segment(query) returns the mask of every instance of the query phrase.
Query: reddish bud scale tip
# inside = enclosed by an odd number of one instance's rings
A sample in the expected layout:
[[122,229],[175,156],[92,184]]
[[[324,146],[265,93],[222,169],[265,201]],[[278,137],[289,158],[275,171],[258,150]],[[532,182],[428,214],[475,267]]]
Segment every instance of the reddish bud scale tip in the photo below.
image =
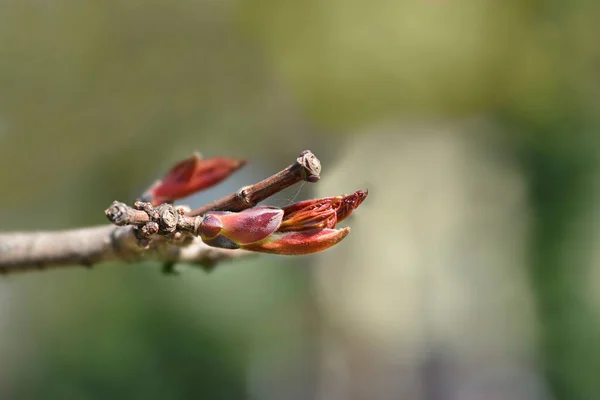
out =
[[147,191],[146,196],[151,198],[154,205],[176,200],[190,195],[196,192],[218,184],[244,165],[246,161],[220,157],[208,159],[201,159],[200,155],[196,153],[191,157],[178,163],[170,169],[167,174]]
[[327,249],[335,245],[345,238],[350,231],[349,227],[340,230],[330,229],[314,229],[305,231],[295,232],[275,233],[262,241],[241,246],[244,250],[282,255],[304,255],[319,252]]
[[355,209],[359,207],[361,203],[365,200],[368,195],[368,190],[359,190],[354,193],[350,195],[344,196],[339,196],[335,199],[338,199],[334,207],[336,209],[337,219],[338,223],[342,221],[348,217]]
[[310,229],[334,228],[336,224],[345,219],[361,204],[368,195],[368,191],[360,190],[350,195],[346,195],[308,200],[296,203],[283,208],[284,215],[282,224],[278,231],[280,232],[295,231]]

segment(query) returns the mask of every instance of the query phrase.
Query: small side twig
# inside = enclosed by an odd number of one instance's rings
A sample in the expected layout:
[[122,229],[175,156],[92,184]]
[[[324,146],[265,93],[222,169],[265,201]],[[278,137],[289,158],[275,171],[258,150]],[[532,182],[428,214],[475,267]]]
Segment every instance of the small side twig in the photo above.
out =
[[320,162],[314,154],[310,150],[305,150],[300,154],[295,163],[286,168],[278,173],[255,184],[241,188],[237,192],[187,213],[188,216],[198,216],[210,211],[241,211],[255,206],[260,202],[281,191],[299,182],[304,181],[314,183],[320,179],[321,166]]

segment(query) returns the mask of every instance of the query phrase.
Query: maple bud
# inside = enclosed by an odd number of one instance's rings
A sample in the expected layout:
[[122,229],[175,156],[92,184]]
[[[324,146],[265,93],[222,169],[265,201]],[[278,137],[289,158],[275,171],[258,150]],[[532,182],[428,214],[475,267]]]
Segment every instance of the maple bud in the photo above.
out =
[[369,192],[363,191],[358,191],[352,194],[303,201],[283,208],[260,206],[237,213],[227,212],[210,212],[206,213],[200,225],[199,234],[204,242],[214,247],[231,248],[240,248],[252,251],[285,255],[301,255],[322,251],[340,242],[349,232],[351,228],[334,229],[336,224],[350,215],[362,202]]
[[163,178],[151,186],[143,195],[143,200],[151,202],[155,206],[167,202],[171,202],[218,184],[244,165],[246,161],[220,157],[207,159],[202,159],[199,153],[194,153],[193,156],[178,163],[171,168]]
[[281,223],[283,215],[283,210],[275,207],[261,206],[238,212],[209,212],[205,214],[199,228],[199,235],[204,242],[214,247],[233,248],[239,248],[247,244],[260,241],[273,233],[277,230]]
[[288,232],[276,232],[261,241],[241,246],[245,250],[282,255],[302,255],[309,254],[325,250],[340,242],[350,231],[350,227],[340,229],[312,229],[304,231]]

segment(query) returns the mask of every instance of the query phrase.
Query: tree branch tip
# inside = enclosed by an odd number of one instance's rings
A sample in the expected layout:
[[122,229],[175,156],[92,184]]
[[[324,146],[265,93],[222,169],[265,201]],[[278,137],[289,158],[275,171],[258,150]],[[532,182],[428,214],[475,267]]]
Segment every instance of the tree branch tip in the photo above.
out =
[[303,180],[311,183],[315,183],[320,180],[320,175],[322,167],[319,159],[309,150],[303,150],[295,162],[302,167],[302,178]]
[[124,203],[116,201],[113,201],[110,207],[105,210],[105,214],[109,221],[116,225],[121,226],[128,224],[127,212],[129,207]]

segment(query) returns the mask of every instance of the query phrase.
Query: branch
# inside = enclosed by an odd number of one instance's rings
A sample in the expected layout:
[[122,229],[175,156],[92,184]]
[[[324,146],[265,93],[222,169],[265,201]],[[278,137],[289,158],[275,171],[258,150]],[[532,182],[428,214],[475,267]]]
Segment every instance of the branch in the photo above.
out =
[[197,265],[207,269],[214,267],[219,262],[236,259],[248,255],[248,252],[214,248],[208,246],[199,239],[193,239],[185,243],[158,242],[153,246],[146,248],[141,247],[134,228],[129,226],[119,227],[112,225],[102,226],[60,231],[0,234],[0,273],[22,272],[78,265],[88,267],[101,263],[115,261],[137,262],[148,259],[158,261],[169,267],[177,263],[185,263]]
[[300,181],[318,182],[321,169],[320,161],[309,151],[303,151],[294,163],[278,173],[256,184],[244,187],[228,196],[192,211],[186,212],[185,208],[164,204],[154,208],[150,203],[136,202],[133,208],[115,201],[105,212],[108,218],[114,225],[110,225],[61,231],[0,233],[0,273],[9,273],[77,265],[89,267],[103,262],[118,261],[133,262],[148,259],[162,262],[169,273],[175,263],[191,263],[207,269],[222,261],[235,259],[246,256],[251,253],[241,250],[232,250],[210,247],[196,237],[201,215],[209,211],[239,211],[250,208],[278,192]]

